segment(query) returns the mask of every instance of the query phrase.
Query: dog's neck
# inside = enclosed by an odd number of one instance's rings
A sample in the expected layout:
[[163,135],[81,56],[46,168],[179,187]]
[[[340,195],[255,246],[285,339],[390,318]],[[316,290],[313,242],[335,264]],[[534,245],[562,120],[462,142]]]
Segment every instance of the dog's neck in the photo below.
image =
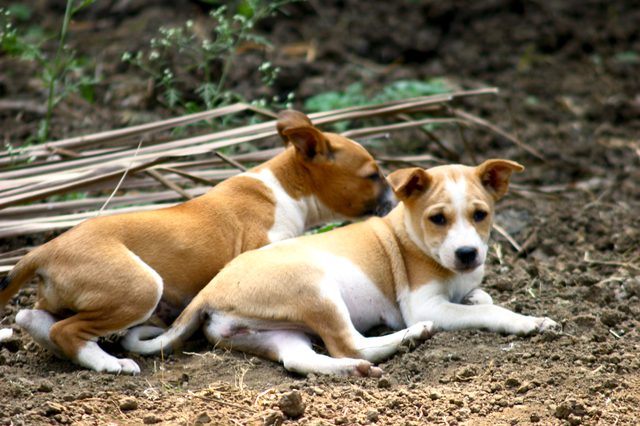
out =
[[327,207],[313,192],[308,171],[295,156],[294,148],[289,148],[282,154],[258,167],[251,170],[243,175],[261,180],[272,191],[275,198],[275,213],[274,224],[268,235],[271,242],[295,237],[303,234],[305,230],[311,227],[334,220],[342,220],[345,218]]

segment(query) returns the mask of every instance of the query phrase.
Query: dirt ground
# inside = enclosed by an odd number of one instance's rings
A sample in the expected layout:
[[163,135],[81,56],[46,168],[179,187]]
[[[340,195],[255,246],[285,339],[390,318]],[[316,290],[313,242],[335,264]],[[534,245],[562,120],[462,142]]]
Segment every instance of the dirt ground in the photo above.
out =
[[[562,332],[523,338],[478,331],[444,332],[380,365],[386,373],[381,379],[312,376],[303,378],[286,373],[280,365],[240,354],[210,349],[202,339],[190,343],[183,353],[157,358],[136,358],[144,371],[137,377],[99,375],[54,358],[17,330],[15,339],[0,344],[0,424],[334,424],[604,424],[637,424],[640,404],[640,106],[640,8],[632,1],[525,1],[521,0],[368,2],[369,1],[308,1],[288,8],[290,15],[265,22],[260,29],[275,46],[266,56],[283,69],[274,91],[295,90],[299,99],[323,91],[340,89],[357,80],[374,89],[399,79],[443,76],[463,87],[498,86],[500,97],[469,100],[464,107],[511,131],[544,155],[544,162],[496,135],[476,130],[464,131],[472,149],[466,151],[453,133],[449,142],[465,163],[500,155],[526,164],[527,172],[515,178],[512,194],[500,204],[498,221],[525,249],[519,254],[498,235],[494,235],[485,286],[498,304],[523,313],[548,316],[563,324]],[[202,12],[196,5],[175,7],[172,2],[131,2],[124,12],[109,14],[112,1],[99,4],[100,10],[85,15],[76,30],[83,42],[76,47],[102,61],[104,77],[96,105],[69,101],[62,106],[52,129],[56,137],[110,128],[167,114],[135,94],[147,87],[143,78],[119,62],[122,51],[140,46],[162,24],[179,23]],[[42,102],[44,95],[28,76],[28,65],[18,73],[15,63],[0,57],[0,96]],[[6,140],[17,143],[37,126],[37,112],[0,111],[0,124]],[[250,97],[254,84],[242,66],[260,59],[251,51],[242,57],[231,78],[238,89]],[[26,287],[9,306],[0,325],[12,325],[18,308],[32,305],[34,290]],[[282,47],[293,42],[314,42],[318,48],[315,60],[282,54]],[[63,2],[36,2],[36,17],[45,25],[54,26]],[[413,152],[429,153],[434,148],[423,141],[417,145],[410,133],[391,150],[412,146]],[[4,249],[25,244],[22,240],[1,242]],[[116,344],[105,343],[113,353],[124,355]]]

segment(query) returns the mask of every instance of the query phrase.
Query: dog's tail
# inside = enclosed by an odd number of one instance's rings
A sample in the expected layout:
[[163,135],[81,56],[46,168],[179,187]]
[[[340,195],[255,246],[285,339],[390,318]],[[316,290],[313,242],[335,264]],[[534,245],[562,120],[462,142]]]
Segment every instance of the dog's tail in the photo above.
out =
[[32,251],[23,257],[9,273],[8,275],[0,279],[0,310],[8,303],[12,296],[16,294],[24,284],[28,282],[35,274],[36,270],[39,266],[37,253],[39,250],[37,249]]
[[200,301],[202,299],[196,296],[175,321],[169,329],[165,330],[159,327],[147,326],[141,326],[130,329],[121,341],[122,346],[127,350],[131,352],[147,355],[163,352],[170,352],[174,350],[179,346],[187,339],[194,334],[204,321],[206,303]]

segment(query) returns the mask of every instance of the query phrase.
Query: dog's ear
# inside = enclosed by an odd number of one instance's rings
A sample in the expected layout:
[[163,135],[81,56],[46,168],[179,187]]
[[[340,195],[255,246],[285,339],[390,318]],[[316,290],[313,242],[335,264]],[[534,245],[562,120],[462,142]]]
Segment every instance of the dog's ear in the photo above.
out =
[[307,116],[299,111],[291,110],[285,110],[278,113],[277,130],[286,146],[289,142],[295,147],[297,152],[306,160],[316,160],[329,157],[331,154],[331,147],[329,141],[320,130],[315,127]]
[[406,168],[397,170],[388,175],[387,179],[398,199],[405,201],[411,198],[416,197],[422,194],[428,189],[431,184],[431,176],[424,169],[416,167],[417,168]]
[[506,193],[508,189],[510,177],[513,172],[522,172],[525,168],[518,163],[513,161],[500,159],[490,159],[476,167],[476,173],[482,184],[495,200],[502,198]]

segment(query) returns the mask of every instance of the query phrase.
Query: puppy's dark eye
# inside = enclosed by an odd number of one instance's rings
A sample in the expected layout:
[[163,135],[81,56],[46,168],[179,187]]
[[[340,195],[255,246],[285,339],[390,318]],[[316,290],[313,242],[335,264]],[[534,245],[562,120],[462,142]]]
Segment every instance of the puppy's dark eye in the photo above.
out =
[[374,181],[376,181],[380,180],[381,177],[379,173],[375,172],[367,176],[367,179]]
[[489,214],[485,211],[481,210],[475,210],[473,214],[473,220],[476,222],[480,222],[484,220],[487,216]]
[[440,213],[438,214],[436,214],[429,217],[429,220],[433,223],[440,226],[445,225],[447,221],[444,215]]

